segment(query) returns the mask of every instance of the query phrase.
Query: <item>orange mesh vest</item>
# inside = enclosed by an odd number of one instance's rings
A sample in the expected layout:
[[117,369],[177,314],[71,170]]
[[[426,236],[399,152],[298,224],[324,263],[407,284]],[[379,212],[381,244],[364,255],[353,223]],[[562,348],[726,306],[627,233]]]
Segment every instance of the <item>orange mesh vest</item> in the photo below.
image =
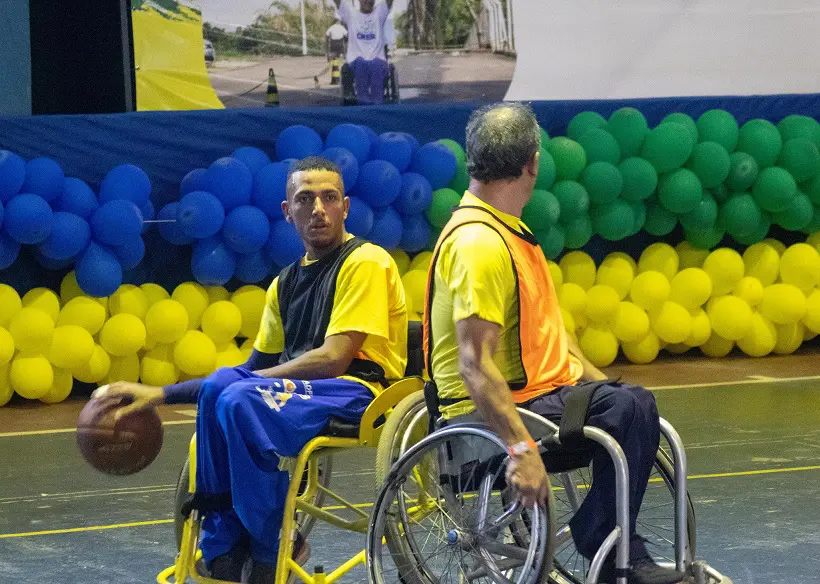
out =
[[582,375],[582,364],[568,352],[566,335],[555,289],[549,276],[549,269],[543,253],[534,237],[529,232],[520,233],[507,225],[486,208],[473,206],[457,207],[438,239],[429,270],[423,321],[424,333],[423,339],[426,368],[431,379],[435,379],[432,370],[432,351],[434,343],[430,323],[432,302],[435,282],[435,270],[441,244],[461,226],[473,223],[481,223],[491,228],[501,236],[510,254],[516,282],[519,322],[519,335],[520,357],[525,380],[508,383],[516,403],[523,403],[561,386],[574,384]]

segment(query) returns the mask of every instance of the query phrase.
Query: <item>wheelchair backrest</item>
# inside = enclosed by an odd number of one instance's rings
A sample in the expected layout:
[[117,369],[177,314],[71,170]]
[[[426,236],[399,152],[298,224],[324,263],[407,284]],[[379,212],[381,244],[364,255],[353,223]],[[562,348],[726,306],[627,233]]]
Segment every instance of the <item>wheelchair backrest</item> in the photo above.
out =
[[424,369],[424,357],[422,343],[423,334],[422,329],[422,323],[419,321],[410,321],[408,324],[408,335],[407,342],[408,356],[405,377],[422,376]]

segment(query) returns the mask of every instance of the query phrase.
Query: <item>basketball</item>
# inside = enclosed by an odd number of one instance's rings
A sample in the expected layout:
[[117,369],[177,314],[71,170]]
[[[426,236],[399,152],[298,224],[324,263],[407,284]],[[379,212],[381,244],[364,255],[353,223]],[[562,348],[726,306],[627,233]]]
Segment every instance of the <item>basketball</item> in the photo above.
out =
[[128,475],[133,474],[147,467],[157,456],[162,446],[164,430],[155,408],[140,411],[122,418],[115,423],[114,414],[118,408],[125,406],[127,402],[111,399],[92,399],[81,411],[77,424],[77,441],[80,451],[85,459],[91,466],[104,473],[114,475]]

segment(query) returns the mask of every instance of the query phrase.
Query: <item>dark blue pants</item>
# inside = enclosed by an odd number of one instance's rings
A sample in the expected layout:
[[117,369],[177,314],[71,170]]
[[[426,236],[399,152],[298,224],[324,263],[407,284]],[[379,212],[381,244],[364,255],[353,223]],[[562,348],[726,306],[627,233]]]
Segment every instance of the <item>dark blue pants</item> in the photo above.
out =
[[[659,416],[653,394],[642,387],[619,383],[603,385],[595,393],[591,401],[587,424],[605,430],[620,444],[627,460],[629,471],[630,560],[647,554],[643,541],[636,536],[636,520],[656,457],[660,438]],[[592,465],[592,484],[580,508],[569,524],[577,548],[584,556],[591,558],[615,526],[615,470],[610,456],[602,447],[595,445]],[[564,409],[567,397],[573,387],[562,387],[552,393],[536,398],[526,408],[558,424]]]
[[354,75],[354,84],[357,101],[361,104],[382,104],[384,97],[384,85],[389,73],[388,63],[381,59],[365,60],[361,58],[357,58],[350,65]]
[[203,520],[201,548],[206,563],[248,541],[252,559],[269,564],[276,564],[280,531],[289,482],[289,473],[279,470],[280,456],[295,457],[309,441],[320,434],[331,415],[348,422],[358,422],[374,396],[368,388],[356,382],[338,379],[303,381],[263,378],[239,367],[220,369],[202,382],[198,401],[196,486],[199,492],[215,495],[232,491],[233,510],[207,514]]

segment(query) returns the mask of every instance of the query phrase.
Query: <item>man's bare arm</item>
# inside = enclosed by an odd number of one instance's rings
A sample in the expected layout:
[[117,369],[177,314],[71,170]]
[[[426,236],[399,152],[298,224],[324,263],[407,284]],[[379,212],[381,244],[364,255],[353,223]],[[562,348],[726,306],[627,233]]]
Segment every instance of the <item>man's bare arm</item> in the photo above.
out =
[[256,373],[268,378],[286,378],[310,380],[339,377],[345,373],[353,360],[360,350],[366,338],[366,333],[355,331],[350,331],[326,337],[322,346],[304,353],[298,357],[287,362],[267,369],[256,371]]
[[605,380],[608,377],[590,362],[586,358],[575,340],[569,335],[567,335],[568,348],[569,352],[581,361],[583,368],[582,380],[587,381]]

